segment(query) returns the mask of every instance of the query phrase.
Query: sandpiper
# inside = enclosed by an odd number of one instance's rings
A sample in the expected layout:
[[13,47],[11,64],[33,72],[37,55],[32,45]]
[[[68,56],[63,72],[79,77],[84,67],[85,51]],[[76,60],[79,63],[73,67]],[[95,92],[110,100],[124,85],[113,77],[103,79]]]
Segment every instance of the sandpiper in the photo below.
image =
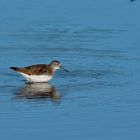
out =
[[23,67],[17,68],[19,67],[10,67],[10,69],[12,69],[17,72],[21,74],[29,83],[36,82],[48,82],[54,75],[57,69],[61,69],[60,68],[66,71],[67,72],[69,71],[65,69],[64,69],[61,64],[58,60],[54,60],[49,64],[39,64]]

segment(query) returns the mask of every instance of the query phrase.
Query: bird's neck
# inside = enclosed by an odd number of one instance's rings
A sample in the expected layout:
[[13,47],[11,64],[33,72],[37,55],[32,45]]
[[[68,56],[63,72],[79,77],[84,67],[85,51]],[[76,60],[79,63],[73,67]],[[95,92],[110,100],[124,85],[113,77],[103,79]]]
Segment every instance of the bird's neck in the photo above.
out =
[[54,75],[57,69],[55,67],[51,66],[50,69],[51,67],[51,71],[53,75]]

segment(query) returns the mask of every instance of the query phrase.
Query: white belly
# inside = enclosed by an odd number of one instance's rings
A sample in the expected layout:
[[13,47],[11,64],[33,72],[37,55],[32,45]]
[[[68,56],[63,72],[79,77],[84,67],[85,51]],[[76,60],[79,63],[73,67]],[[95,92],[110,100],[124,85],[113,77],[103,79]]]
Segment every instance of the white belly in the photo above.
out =
[[53,76],[47,75],[28,75],[20,72],[21,75],[29,82],[48,82],[52,77]]

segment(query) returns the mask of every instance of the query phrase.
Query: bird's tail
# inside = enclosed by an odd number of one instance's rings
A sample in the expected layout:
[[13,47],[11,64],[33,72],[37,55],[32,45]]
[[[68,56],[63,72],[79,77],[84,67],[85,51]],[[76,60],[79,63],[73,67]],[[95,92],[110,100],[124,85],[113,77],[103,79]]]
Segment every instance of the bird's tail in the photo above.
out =
[[15,67],[11,67],[9,68],[15,71],[16,71],[20,68]]

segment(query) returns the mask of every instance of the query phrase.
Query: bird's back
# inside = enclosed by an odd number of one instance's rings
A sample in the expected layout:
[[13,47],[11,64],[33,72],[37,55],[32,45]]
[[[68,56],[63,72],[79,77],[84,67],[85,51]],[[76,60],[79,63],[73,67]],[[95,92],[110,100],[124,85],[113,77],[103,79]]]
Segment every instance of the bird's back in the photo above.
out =
[[24,73],[28,75],[41,75],[46,73],[51,74],[52,74],[52,70],[50,68],[47,64],[35,64],[37,65],[33,65],[25,67],[20,68],[14,67],[9,67],[12,69],[16,71],[17,72]]

